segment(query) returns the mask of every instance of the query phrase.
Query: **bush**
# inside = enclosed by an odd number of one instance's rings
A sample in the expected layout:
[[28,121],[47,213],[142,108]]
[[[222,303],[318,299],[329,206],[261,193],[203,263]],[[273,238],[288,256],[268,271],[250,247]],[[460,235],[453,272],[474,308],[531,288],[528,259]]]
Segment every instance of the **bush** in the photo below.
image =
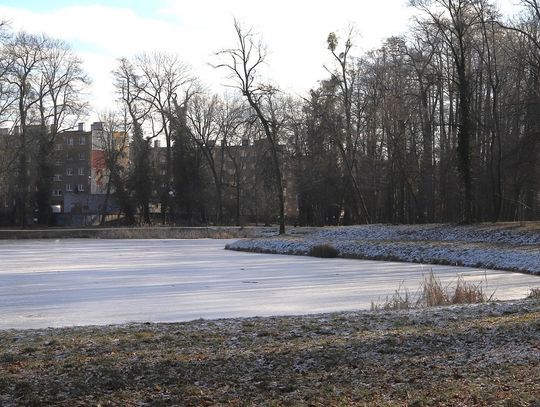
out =
[[476,285],[469,283],[465,282],[462,276],[459,276],[453,295],[450,300],[452,304],[470,304],[483,303],[491,300],[493,293],[490,297],[486,297],[483,288],[483,283],[481,282]]
[[445,305],[449,303],[449,295],[446,289],[442,285],[440,279],[436,278],[432,270],[427,277],[424,277],[424,280],[421,286],[422,288],[422,293],[423,297],[418,300],[419,303],[422,303],[426,306],[432,306]]
[[491,300],[493,296],[487,297],[484,292],[483,281],[477,284],[467,283],[462,276],[459,275],[454,289],[447,287],[443,287],[439,278],[436,278],[432,270],[422,283],[422,289],[423,297],[419,299],[419,304],[430,307],[435,306],[455,304],[472,304],[483,303]]
[[397,310],[401,310],[413,308],[415,304],[414,296],[411,295],[407,289],[405,289],[400,285],[391,297],[387,296],[384,302],[380,304],[378,304],[372,301],[371,304],[371,310],[373,311],[386,310],[384,311]]
[[314,246],[309,250],[308,255],[310,256],[324,258],[333,258],[338,257],[339,253],[339,251],[331,245],[327,244],[321,244],[323,245],[318,245]]
[[[484,291],[484,283],[487,287],[487,282],[482,282],[475,284],[466,282],[462,276],[458,276],[454,289],[449,286],[444,287],[440,279],[431,271],[424,279],[416,295],[412,295],[400,285],[392,297],[386,297],[385,301],[380,304],[371,302],[371,310],[392,310],[407,309],[415,307],[429,307],[456,304],[473,304],[489,302],[493,299],[494,293],[487,297]],[[540,298],[540,289],[532,289],[529,298]]]
[[527,298],[536,300],[540,300],[540,287],[530,288],[530,292]]

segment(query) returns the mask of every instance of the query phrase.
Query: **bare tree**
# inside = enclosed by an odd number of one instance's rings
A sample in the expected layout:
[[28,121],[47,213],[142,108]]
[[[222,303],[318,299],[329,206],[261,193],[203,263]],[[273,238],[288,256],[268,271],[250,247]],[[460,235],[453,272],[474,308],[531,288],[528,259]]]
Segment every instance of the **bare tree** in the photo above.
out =
[[29,193],[31,188],[29,177],[29,149],[32,142],[29,131],[29,126],[31,122],[31,116],[44,96],[39,90],[42,78],[40,68],[46,57],[45,50],[49,41],[47,37],[40,35],[32,35],[24,32],[20,32],[12,37],[5,46],[5,55],[11,61],[6,74],[6,82],[13,87],[16,93],[17,107],[16,113],[18,126],[17,173],[17,193],[16,204],[19,222],[22,228],[26,226],[26,219]]
[[[124,117],[116,112],[109,111],[101,115],[100,120],[103,124],[103,129],[95,141],[93,149],[99,152],[96,165],[101,168],[100,179],[102,183],[105,183],[105,197],[103,203],[101,215],[100,225],[105,224],[111,192],[116,192],[120,195],[125,194],[125,176],[128,168],[128,158],[129,138]],[[131,217],[131,211],[127,210],[126,216]],[[126,199],[122,196],[121,201],[125,204]],[[127,219],[130,223],[133,219]]]
[[270,149],[279,204],[279,234],[285,234],[285,206],[282,173],[279,155],[279,124],[272,115],[272,102],[278,90],[274,87],[260,82],[258,71],[266,61],[267,54],[266,49],[260,40],[256,38],[251,29],[245,31],[238,21],[234,19],[234,25],[237,41],[236,48],[222,50],[216,54],[226,61],[215,66],[219,68],[225,68],[229,73],[229,78],[234,85],[230,85],[239,90],[246,99],[260,122]]
[[150,162],[151,158],[150,147],[151,140],[157,136],[156,134],[145,137],[143,128],[146,121],[150,122],[150,112],[152,109],[152,105],[141,98],[142,88],[141,79],[134,66],[128,59],[123,58],[118,61],[118,66],[113,72],[115,80],[115,86],[129,121],[132,134],[131,145],[131,153],[130,184],[133,191],[136,203],[142,213],[144,223],[150,223],[150,212],[149,208],[152,191],[151,168]]
[[38,220],[40,224],[48,224],[50,216],[50,204],[53,156],[55,142],[58,134],[73,127],[86,114],[88,105],[82,98],[83,89],[91,82],[82,69],[82,62],[73,52],[71,48],[66,42],[49,38],[43,50],[44,56],[39,66],[40,74],[38,93],[39,127],[37,145],[38,143],[37,166],[36,203],[38,211]]
[[232,163],[234,174],[234,181],[231,187],[234,188],[235,204],[235,217],[236,225],[240,227],[241,221],[241,203],[242,191],[244,184],[245,173],[248,157],[247,151],[254,136],[254,122],[256,118],[250,116],[248,109],[249,109],[241,99],[225,95],[224,100],[218,112],[218,123],[221,142],[220,157],[220,169],[221,179],[223,182],[224,166],[227,160]]
[[333,32],[328,35],[327,42],[328,48],[339,66],[339,71],[331,74],[338,80],[340,91],[341,104],[345,116],[344,143],[336,133],[335,141],[341,155],[342,160],[345,166],[347,177],[354,191],[354,206],[360,209],[361,213],[366,223],[371,223],[371,218],[368,211],[364,197],[355,175],[355,169],[357,164],[356,149],[356,142],[353,135],[352,102],[352,93],[354,76],[352,79],[348,60],[350,57],[349,53],[353,45],[352,40],[353,32],[352,27],[348,33],[342,52],[337,51],[339,41],[337,35]]
[[451,51],[457,75],[457,81],[459,97],[459,126],[457,152],[458,156],[458,168],[461,176],[463,195],[463,222],[468,223],[472,222],[473,206],[473,196],[471,166],[471,149],[470,145],[474,126],[472,119],[471,96],[470,61],[471,39],[473,28],[479,21],[473,7],[473,0],[411,0],[411,4],[426,13],[431,22],[437,27],[442,37]]
[[173,192],[172,183],[172,150],[173,134],[171,125],[173,116],[177,110],[178,104],[185,104],[192,93],[192,88],[195,82],[188,66],[181,61],[178,56],[164,53],[154,53],[152,54],[142,54],[135,57],[134,64],[138,79],[133,84],[137,89],[137,98],[151,107],[150,114],[154,138],[163,134],[166,144],[166,162],[165,186],[162,190],[161,196],[162,212],[162,220],[165,224],[167,211],[171,211],[170,199]]
[[217,203],[217,218],[218,224],[223,224],[223,209],[222,176],[215,159],[215,152],[217,148],[217,143],[220,136],[220,126],[218,120],[218,112],[221,108],[219,98],[215,95],[211,97],[200,94],[193,97],[188,105],[187,114],[188,125],[192,139],[202,152],[212,175],[216,191]]

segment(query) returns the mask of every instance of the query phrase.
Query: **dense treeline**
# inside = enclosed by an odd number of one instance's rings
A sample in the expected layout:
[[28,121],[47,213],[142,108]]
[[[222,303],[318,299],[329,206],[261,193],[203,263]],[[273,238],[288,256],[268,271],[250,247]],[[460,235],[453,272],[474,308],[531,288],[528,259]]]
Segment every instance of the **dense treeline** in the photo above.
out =
[[[355,30],[327,35],[328,54],[333,62],[326,77],[303,98],[288,96],[263,80],[261,73],[267,54],[258,37],[235,21],[237,44],[216,54],[214,63],[229,79],[229,92],[224,96],[211,95],[177,56],[155,53],[120,59],[113,75],[120,100],[117,119],[130,134],[130,167],[111,171],[112,194],[120,201],[128,222],[151,222],[152,207],[159,201],[160,221],[188,224],[207,223],[280,222],[283,232],[285,220],[308,225],[390,222],[394,223],[465,222],[537,219],[540,213],[540,5],[534,0],[521,0],[521,15],[510,23],[501,17],[493,4],[484,0],[411,0],[418,14],[405,36],[388,38],[379,49],[355,56]],[[72,98],[65,102],[55,100],[43,73],[26,76],[18,65],[17,52],[34,59],[34,45],[25,44],[24,37],[53,43],[53,47],[34,44],[37,49],[70,49],[64,44],[41,37],[5,32],[0,77],[0,117],[21,126],[15,154],[2,154],[0,174],[5,191],[11,191],[19,207],[46,207],[46,170],[38,169],[34,187],[29,182],[28,163],[47,166],[47,143],[28,149],[24,127],[28,124],[52,124],[59,132],[63,127],[42,112],[64,105],[78,107],[67,112],[72,116],[82,111],[77,96],[86,80],[76,59],[69,59],[79,72],[69,81]],[[48,55],[36,65],[52,65]],[[27,160],[30,149],[41,159]],[[28,191],[40,191],[32,202]]]
[[[462,0],[414,1],[421,14],[406,36],[388,39],[382,47],[356,60],[348,57],[352,38],[345,38],[341,46],[332,34],[328,39],[329,47],[338,62],[338,70],[316,90],[312,91],[304,109],[302,142],[296,147],[301,158],[300,189],[306,222],[324,223],[325,218],[320,209],[328,206],[326,192],[335,186],[335,179],[342,180],[342,201],[351,221],[407,222],[512,220],[537,217],[539,188],[538,145],[540,138],[538,123],[539,91],[538,5],[534,2],[524,2],[527,7],[521,22],[512,27],[505,26],[489,2]],[[331,168],[320,175],[321,163]],[[351,185],[360,185],[358,194]]]

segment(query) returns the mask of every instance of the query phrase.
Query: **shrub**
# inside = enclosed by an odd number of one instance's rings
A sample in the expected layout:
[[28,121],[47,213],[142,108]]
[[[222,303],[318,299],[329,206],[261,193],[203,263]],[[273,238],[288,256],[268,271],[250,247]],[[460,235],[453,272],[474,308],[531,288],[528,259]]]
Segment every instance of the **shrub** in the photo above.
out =
[[486,296],[483,289],[483,283],[481,282],[477,284],[468,283],[464,280],[462,276],[459,276],[456,285],[454,292],[450,300],[452,304],[468,304],[483,303],[489,301],[493,295],[493,293],[488,299]]
[[419,300],[419,305],[429,306],[436,306],[454,304],[468,304],[483,303],[492,299],[493,294],[488,298],[484,292],[484,281],[476,284],[466,282],[462,276],[458,276],[458,278],[453,289],[443,286],[439,278],[436,278],[432,270],[422,283],[422,292],[423,296]]
[[309,256],[325,258],[334,258],[338,256],[339,255],[339,251],[331,245],[327,244],[321,244],[323,245],[318,245],[314,246],[309,250],[308,254]]
[[387,296],[385,300],[382,304],[378,304],[372,301],[371,304],[371,311],[386,310],[384,311],[393,310],[401,310],[413,308],[415,305],[414,296],[411,295],[407,289],[403,289],[401,284],[391,297]]
[[528,294],[527,298],[536,300],[540,300],[540,287],[534,287],[536,288],[531,288],[530,291],[529,296]]
[[421,303],[426,306],[432,306],[445,305],[449,303],[449,296],[447,291],[442,285],[441,281],[434,274],[431,270],[427,277],[424,277],[423,283],[421,284],[423,297],[419,299],[418,303]]
[[[441,280],[434,275],[433,271],[431,271],[424,279],[417,294],[412,295],[400,285],[391,298],[386,296],[386,300],[381,304],[371,303],[371,310],[392,310],[407,309],[415,307],[429,307],[456,304],[471,304],[488,302],[492,300],[494,293],[487,297],[484,291],[484,283],[487,287],[487,282],[482,282],[475,284],[466,282],[462,276],[458,276],[455,287],[451,289],[451,285],[443,286]],[[530,298],[536,298],[540,299],[540,288],[531,290]],[[535,290],[536,297],[533,297],[532,290]]]

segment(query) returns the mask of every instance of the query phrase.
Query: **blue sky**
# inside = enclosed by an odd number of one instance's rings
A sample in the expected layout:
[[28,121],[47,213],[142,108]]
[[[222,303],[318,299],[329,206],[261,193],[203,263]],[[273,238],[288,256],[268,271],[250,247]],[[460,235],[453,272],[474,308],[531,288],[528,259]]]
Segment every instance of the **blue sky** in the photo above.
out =
[[83,5],[102,4],[100,5],[116,8],[127,8],[135,11],[138,15],[145,16],[155,16],[155,10],[160,8],[166,4],[167,2],[163,0],[149,0],[145,1],[121,0],[79,0],[75,1],[71,0],[2,0],[1,5],[23,9],[35,12],[46,12],[74,5]]

